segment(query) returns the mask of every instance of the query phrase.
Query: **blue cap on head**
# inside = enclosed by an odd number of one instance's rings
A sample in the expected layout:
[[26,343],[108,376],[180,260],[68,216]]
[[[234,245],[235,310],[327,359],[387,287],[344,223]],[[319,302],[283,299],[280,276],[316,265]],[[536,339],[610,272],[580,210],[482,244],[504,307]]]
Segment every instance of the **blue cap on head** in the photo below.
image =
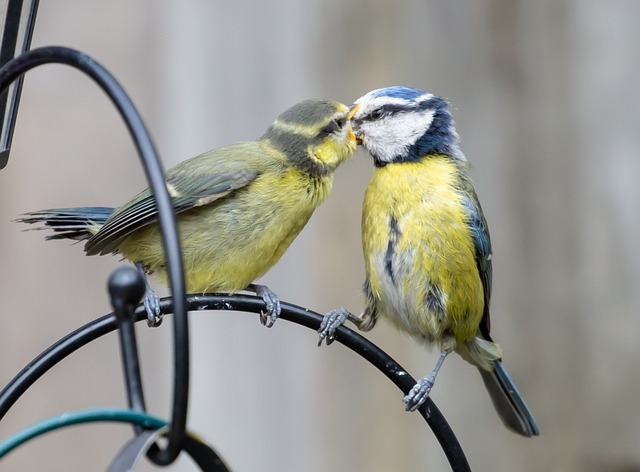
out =
[[407,100],[413,100],[417,98],[426,94],[426,92],[418,89],[402,86],[391,86],[389,87],[381,88],[374,91],[373,94],[374,97],[381,97],[385,96],[388,97],[399,98]]

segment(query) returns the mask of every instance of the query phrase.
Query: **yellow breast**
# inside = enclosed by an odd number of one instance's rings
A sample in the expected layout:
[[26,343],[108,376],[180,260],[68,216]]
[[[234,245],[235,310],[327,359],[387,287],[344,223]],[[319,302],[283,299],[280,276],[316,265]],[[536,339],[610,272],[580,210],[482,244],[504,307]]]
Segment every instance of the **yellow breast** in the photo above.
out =
[[367,190],[363,210],[362,232],[366,271],[370,281],[371,288],[381,314],[390,318],[397,326],[419,338],[437,340],[452,332],[459,342],[467,342],[475,336],[481,319],[484,302],[483,290],[475,259],[475,251],[470,231],[467,225],[463,198],[456,185],[459,170],[450,158],[435,156],[413,163],[391,164],[376,170]]

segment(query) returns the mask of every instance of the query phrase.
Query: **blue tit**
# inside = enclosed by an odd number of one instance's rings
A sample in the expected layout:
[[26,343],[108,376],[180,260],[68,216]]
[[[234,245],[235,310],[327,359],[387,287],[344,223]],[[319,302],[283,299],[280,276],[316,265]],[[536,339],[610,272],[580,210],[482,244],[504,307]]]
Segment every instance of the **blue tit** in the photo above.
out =
[[[268,287],[251,283],[277,262],[308,221],[314,211],[329,195],[335,170],[356,149],[356,141],[349,120],[349,108],[340,102],[314,99],[300,102],[282,113],[259,139],[221,147],[187,160],[168,170],[166,183],[175,211],[183,256],[187,292],[203,293],[210,291],[231,293],[245,289],[253,290],[266,301],[267,313],[260,318],[263,324],[271,327],[280,312],[280,301]],[[21,222],[43,224],[55,232],[46,239],[68,239],[86,241],[84,248],[87,255],[120,254],[138,265],[144,272],[166,277],[166,269],[155,201],[150,190],[146,189],[119,208],[89,207],[43,210],[22,215]],[[145,304],[151,325],[158,324],[160,313],[158,299],[148,287]]]
[[371,91],[356,101],[353,107],[352,125],[357,138],[373,158],[375,171],[364,198],[362,221],[362,238],[366,275],[364,289],[366,301],[363,313],[357,318],[342,307],[327,315],[320,330],[320,340],[332,341],[336,327],[348,319],[362,330],[371,330],[380,316],[422,343],[438,345],[442,353],[433,371],[419,381],[404,399],[407,410],[416,410],[427,398],[446,355],[454,351],[479,370],[496,409],[505,425],[513,431],[527,437],[539,434],[538,427],[529,409],[504,368],[501,349],[490,337],[489,307],[492,279],[492,249],[487,224],[469,175],[469,165],[458,144],[459,140],[447,100],[413,88],[395,86]]

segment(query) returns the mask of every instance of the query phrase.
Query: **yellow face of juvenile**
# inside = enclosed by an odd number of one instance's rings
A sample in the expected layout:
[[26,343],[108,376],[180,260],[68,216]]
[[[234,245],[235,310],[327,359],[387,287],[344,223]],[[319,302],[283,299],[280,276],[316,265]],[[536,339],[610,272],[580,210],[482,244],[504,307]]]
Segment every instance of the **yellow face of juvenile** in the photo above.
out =
[[349,108],[342,103],[330,100],[312,99],[300,102],[282,113],[272,124],[262,138],[269,141],[272,146],[280,151],[297,167],[314,176],[327,176],[333,173],[339,164],[355,151],[356,145],[356,138],[352,130]]
[[336,113],[316,128],[316,137],[310,144],[308,150],[310,157],[318,161],[322,164],[335,168],[354,152],[356,148],[356,138],[353,132],[350,121],[350,110],[346,105],[336,102]]

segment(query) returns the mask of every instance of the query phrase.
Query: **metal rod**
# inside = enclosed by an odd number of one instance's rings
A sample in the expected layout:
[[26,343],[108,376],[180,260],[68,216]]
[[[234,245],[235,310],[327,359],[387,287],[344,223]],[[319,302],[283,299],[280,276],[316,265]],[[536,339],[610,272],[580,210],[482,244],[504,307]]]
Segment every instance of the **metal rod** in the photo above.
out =
[[[121,350],[121,354],[129,407],[133,410],[142,412],[146,411],[134,323],[134,312],[145,292],[145,282],[140,274],[136,269],[129,267],[121,267],[113,272],[109,279],[108,286],[112,305],[116,316]],[[142,428],[136,424],[135,428],[136,434],[141,434]]]
[[[19,53],[26,51],[30,48],[39,4],[39,0],[31,0],[30,8],[25,25],[23,43],[20,50],[16,50],[20,24],[22,18],[23,0],[9,0],[7,4],[7,10],[0,54],[0,66],[5,64]],[[20,101],[23,77],[17,79],[10,95],[8,91],[0,96],[0,170],[7,165]],[[11,107],[7,113],[7,104]]]

